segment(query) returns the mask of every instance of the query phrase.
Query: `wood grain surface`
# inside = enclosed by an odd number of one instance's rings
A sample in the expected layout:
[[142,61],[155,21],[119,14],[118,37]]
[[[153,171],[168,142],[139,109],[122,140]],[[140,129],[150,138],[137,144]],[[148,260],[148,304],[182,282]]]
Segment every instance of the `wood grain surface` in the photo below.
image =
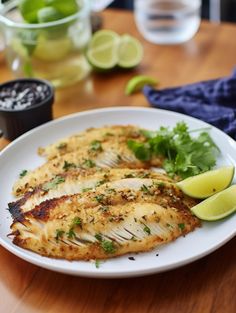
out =
[[[61,313],[68,312],[91,313],[119,313],[123,312],[136,313],[156,312],[161,313],[236,313],[236,237],[219,249],[198,261],[178,269],[164,273],[140,278],[103,280],[74,277],[52,272],[32,265],[22,260],[0,247],[0,313],[36,313],[40,312]],[[157,77],[160,83],[158,87],[175,86],[196,81],[228,75],[236,64],[236,25],[224,24],[219,25],[203,22],[199,31],[195,38],[183,45],[171,46],[156,46],[145,41],[138,33],[135,26],[132,14],[127,12],[107,10],[103,14],[105,28],[112,29],[122,34],[127,32],[138,37],[143,43],[145,54],[142,64],[135,70],[127,72],[118,72],[104,75],[92,74],[85,82],[63,89],[56,91],[56,99],[54,107],[54,118],[76,112],[96,108],[114,106],[149,106],[142,93],[128,97],[124,95],[124,87],[129,78],[137,74],[144,74]],[[4,61],[4,56],[0,54],[0,83],[13,78]],[[0,150],[9,143],[4,139],[0,139]]]

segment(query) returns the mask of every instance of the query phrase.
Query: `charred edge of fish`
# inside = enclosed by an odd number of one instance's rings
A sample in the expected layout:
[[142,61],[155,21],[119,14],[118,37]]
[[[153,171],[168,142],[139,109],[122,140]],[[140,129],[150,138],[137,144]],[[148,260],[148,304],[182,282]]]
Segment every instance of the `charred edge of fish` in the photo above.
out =
[[49,217],[50,213],[50,210],[54,208],[55,206],[59,204],[65,200],[69,198],[68,194],[59,198],[55,198],[43,201],[39,205],[35,206],[35,208],[30,211],[24,213],[24,217],[29,216],[31,216],[35,218],[40,220],[47,221]]

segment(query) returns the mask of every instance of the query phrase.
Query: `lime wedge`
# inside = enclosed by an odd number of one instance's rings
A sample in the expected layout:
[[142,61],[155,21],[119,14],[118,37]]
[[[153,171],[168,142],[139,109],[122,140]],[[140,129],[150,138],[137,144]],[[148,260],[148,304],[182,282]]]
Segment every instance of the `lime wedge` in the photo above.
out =
[[47,0],[45,1],[47,6],[51,6],[53,7],[58,11],[64,16],[68,16],[74,14],[79,11],[79,5],[78,5],[76,0]]
[[48,7],[50,6],[41,9],[37,12],[38,22],[43,23],[55,21],[63,18],[64,16],[63,14],[58,11],[58,10],[53,7]]
[[119,46],[120,39],[119,35],[112,31],[108,30],[100,30],[94,34],[89,44],[89,46],[87,52],[87,56],[88,60],[93,67],[99,69],[105,70],[114,68],[117,64],[118,60],[117,50],[118,44]]
[[39,36],[38,39],[37,45],[33,53],[33,56],[41,60],[46,61],[58,61],[63,59],[73,48],[73,44],[70,38],[69,38],[65,36],[58,39],[48,39],[43,36]]
[[120,45],[119,43],[118,52],[118,56],[119,58],[118,65],[123,68],[132,68],[138,65],[141,61],[143,57],[143,48],[140,42],[135,38],[129,35],[125,34],[126,35],[121,36]]
[[224,167],[206,172],[186,179],[177,183],[180,189],[186,194],[192,197],[202,199],[206,198],[221,191],[226,188],[230,185],[234,176],[234,166],[227,166],[229,167]]
[[142,88],[146,85],[156,86],[158,83],[159,82],[155,79],[151,77],[143,75],[139,75],[130,79],[127,84],[125,88],[125,94],[128,95],[132,94],[138,91],[142,90]]
[[19,9],[25,21],[29,23],[36,23],[38,22],[37,18],[37,14],[38,10],[39,10],[45,6],[45,1],[43,0],[21,0],[19,3]]
[[224,218],[229,215],[235,212],[236,212],[236,185],[232,185],[232,186],[218,193],[203,201],[197,205],[191,208],[192,213],[202,220],[211,221],[215,221]]

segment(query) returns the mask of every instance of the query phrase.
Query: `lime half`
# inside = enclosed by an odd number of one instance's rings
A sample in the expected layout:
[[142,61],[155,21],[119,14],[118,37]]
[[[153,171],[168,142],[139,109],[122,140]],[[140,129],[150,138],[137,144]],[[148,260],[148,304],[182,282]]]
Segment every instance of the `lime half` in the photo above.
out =
[[232,185],[232,186],[218,193],[203,201],[197,205],[191,208],[192,213],[202,220],[211,221],[215,221],[224,218],[233,213],[236,212],[236,185]]
[[127,84],[125,90],[125,94],[128,95],[135,93],[135,92],[139,91],[146,85],[156,86],[158,83],[159,82],[155,79],[151,77],[143,75],[139,75],[130,79]]
[[120,39],[119,35],[112,31],[108,30],[102,30],[97,32],[96,32],[92,38],[89,44],[87,55],[88,60],[93,67],[99,69],[105,70],[114,68],[117,65],[118,61],[117,47],[118,47],[120,40]]
[[26,22],[31,23],[37,23],[37,14],[38,10],[39,10],[45,6],[45,1],[43,0],[22,0],[20,1],[19,2],[19,9],[22,15]]
[[213,195],[219,192],[228,187],[231,183],[234,176],[234,166],[227,166],[229,167],[224,167],[214,170],[203,173],[186,179],[177,183],[178,186],[185,194],[195,198],[203,199]]
[[121,36],[120,45],[119,43],[118,52],[118,59],[119,57],[118,65],[123,68],[132,68],[138,65],[141,61],[143,57],[143,48],[140,42],[135,38],[129,35],[125,34],[126,35]]

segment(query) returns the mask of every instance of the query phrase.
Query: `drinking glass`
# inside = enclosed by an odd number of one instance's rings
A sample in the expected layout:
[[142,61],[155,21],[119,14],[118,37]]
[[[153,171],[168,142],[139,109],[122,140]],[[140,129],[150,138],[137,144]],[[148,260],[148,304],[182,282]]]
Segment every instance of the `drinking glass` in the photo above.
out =
[[91,36],[90,9],[90,2],[85,0],[78,1],[80,9],[77,13],[62,19],[51,22],[35,24],[31,24],[25,23],[22,19],[18,9],[18,1],[9,1],[2,7],[0,18],[0,24],[3,35],[5,47],[5,53],[8,65],[16,77],[33,77],[45,79],[51,81],[54,86],[59,87],[69,85],[86,77],[90,71],[90,67],[87,61],[84,53]]
[[134,5],[134,10],[136,25],[142,35],[149,41],[156,44],[176,44],[184,42],[192,38],[196,33],[200,24],[200,16],[201,0],[135,0]]

